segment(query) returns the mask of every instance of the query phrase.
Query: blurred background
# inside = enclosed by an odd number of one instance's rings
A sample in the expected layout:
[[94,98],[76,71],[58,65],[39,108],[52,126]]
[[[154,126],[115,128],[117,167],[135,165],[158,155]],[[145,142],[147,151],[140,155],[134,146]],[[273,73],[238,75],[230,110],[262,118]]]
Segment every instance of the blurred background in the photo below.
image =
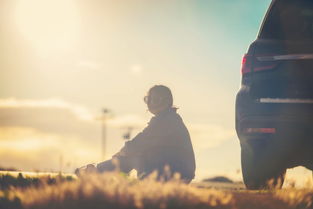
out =
[[[271,0],[196,0],[192,1],[182,0],[88,0],[0,0],[0,166],[30,171],[53,171],[72,172],[75,168],[91,162],[96,163],[108,158],[122,147],[127,136],[133,137],[144,128],[152,115],[148,113],[143,98],[149,88],[156,84],[163,84],[171,88],[174,96],[174,102],[190,131],[195,152],[197,165],[196,180],[215,175],[224,175],[236,180],[241,180],[240,162],[240,146],[234,128],[234,108],[235,96],[240,84],[240,70],[241,60],[249,45],[255,38],[264,15]],[[301,177],[312,174],[308,171],[302,168],[293,172],[294,176]],[[106,136],[105,146],[101,141]]]

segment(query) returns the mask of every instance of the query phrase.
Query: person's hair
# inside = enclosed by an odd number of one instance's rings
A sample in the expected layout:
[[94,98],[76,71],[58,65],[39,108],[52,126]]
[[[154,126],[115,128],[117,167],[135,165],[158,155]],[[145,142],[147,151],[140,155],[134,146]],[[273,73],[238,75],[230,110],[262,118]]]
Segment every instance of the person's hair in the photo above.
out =
[[163,85],[156,85],[152,87],[151,87],[148,92],[148,95],[152,95],[151,94],[155,95],[159,97],[162,103],[166,103],[170,106],[168,107],[173,107],[173,98],[171,90],[167,87]]

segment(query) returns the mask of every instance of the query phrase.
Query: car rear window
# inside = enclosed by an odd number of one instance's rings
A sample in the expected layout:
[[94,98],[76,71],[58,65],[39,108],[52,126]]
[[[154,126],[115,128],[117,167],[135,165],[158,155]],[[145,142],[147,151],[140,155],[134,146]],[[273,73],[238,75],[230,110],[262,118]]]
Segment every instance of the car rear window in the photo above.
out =
[[287,40],[296,41],[313,41],[313,0],[277,0],[273,5],[266,18],[262,29],[260,33],[260,38],[271,39]]

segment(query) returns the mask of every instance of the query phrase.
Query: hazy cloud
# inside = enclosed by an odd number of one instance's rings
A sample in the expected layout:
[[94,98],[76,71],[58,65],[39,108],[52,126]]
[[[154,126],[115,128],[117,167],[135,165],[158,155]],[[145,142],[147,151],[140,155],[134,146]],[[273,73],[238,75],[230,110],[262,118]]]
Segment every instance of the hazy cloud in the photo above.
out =
[[[74,135],[86,139],[92,139],[99,138],[101,118],[95,116],[85,107],[68,103],[62,100],[55,99],[43,100],[19,100],[9,98],[11,99],[0,99],[0,127],[27,127],[37,129],[41,131],[56,134],[61,134]],[[107,125],[112,128],[121,128],[125,127],[142,128],[148,123],[140,116],[132,114],[127,114],[129,115],[115,116],[107,120]]]
[[131,127],[138,128],[143,127],[148,123],[143,118],[137,115],[131,114],[127,114],[129,115],[118,116],[120,117],[115,117],[108,121],[108,125],[112,126],[113,127]]
[[[68,171],[76,166],[80,166],[90,162],[99,162],[101,150],[100,144],[101,134],[101,123],[92,115],[88,109],[81,106],[68,103],[64,101],[55,99],[45,100],[32,100],[0,99],[0,165],[5,166],[14,166],[21,169],[36,169],[47,170],[47,168],[57,169],[59,166],[59,159],[61,155],[65,161],[69,161],[72,166],[68,166]],[[123,143],[122,136],[123,127],[132,127],[135,129],[140,129],[145,125],[145,121],[141,117],[134,115],[126,115],[122,116],[116,116],[108,121],[108,137],[107,154],[110,155],[120,149]]]
[[95,152],[98,144],[91,144],[85,141],[80,140],[74,137],[65,136],[41,132],[35,129],[22,127],[0,127],[0,166],[13,166],[25,170],[31,170],[35,169],[44,170],[56,170],[64,166],[64,171],[71,172],[76,167],[99,159],[99,152]]
[[62,100],[51,98],[53,99],[39,100],[26,100],[28,99],[22,100],[18,100],[14,98],[10,98],[6,99],[0,99],[0,108],[16,108],[14,109],[21,108],[46,108],[65,109],[70,111],[74,114],[79,118],[83,120],[91,120],[94,118],[93,117],[87,108],[83,107],[83,106],[71,104]]
[[42,132],[65,135],[74,135],[84,139],[94,140],[98,138],[99,127],[99,123],[93,119],[92,114],[84,107],[67,103],[61,100],[52,99],[46,100],[27,100],[5,99],[0,101],[0,127],[26,127],[36,129]]

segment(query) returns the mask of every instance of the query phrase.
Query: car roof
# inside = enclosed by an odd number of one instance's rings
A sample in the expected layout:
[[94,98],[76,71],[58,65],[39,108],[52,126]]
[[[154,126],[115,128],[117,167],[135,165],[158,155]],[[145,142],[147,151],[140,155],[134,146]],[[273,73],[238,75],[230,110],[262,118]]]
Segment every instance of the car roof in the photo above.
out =
[[260,36],[260,34],[263,28],[265,22],[269,13],[270,13],[271,9],[272,8],[274,3],[279,0],[272,0],[272,1],[266,13],[265,12],[265,17],[264,15],[262,23],[259,29],[259,32],[257,38],[261,37]]

